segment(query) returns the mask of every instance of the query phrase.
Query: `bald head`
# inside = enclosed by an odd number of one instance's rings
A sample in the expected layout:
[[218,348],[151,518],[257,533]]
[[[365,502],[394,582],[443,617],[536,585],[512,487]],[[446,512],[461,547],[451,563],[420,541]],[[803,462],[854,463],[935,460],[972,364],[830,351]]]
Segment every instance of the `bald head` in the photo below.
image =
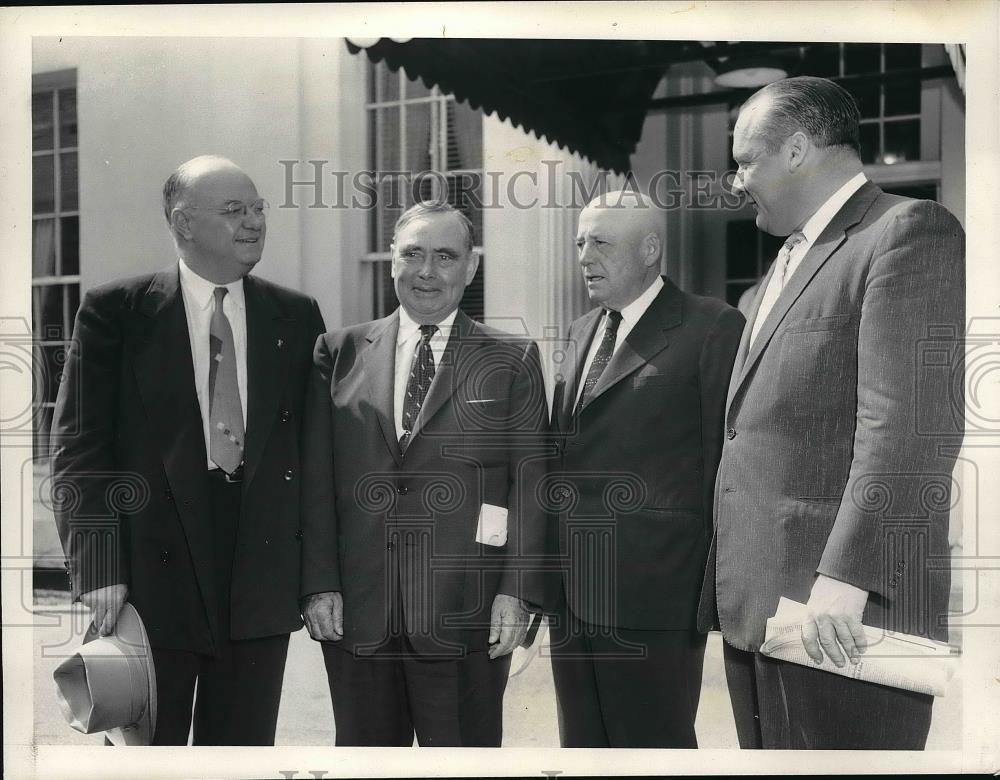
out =
[[577,235],[578,256],[591,302],[619,311],[640,296],[658,276],[665,237],[665,214],[647,195],[629,190],[608,193],[592,200],[581,213]]
[[230,160],[220,156],[207,155],[194,158],[180,165],[166,181],[163,190],[163,208],[179,254],[190,268],[203,277],[218,284],[225,284],[247,275],[261,258],[266,230],[264,212],[254,183],[246,173]]

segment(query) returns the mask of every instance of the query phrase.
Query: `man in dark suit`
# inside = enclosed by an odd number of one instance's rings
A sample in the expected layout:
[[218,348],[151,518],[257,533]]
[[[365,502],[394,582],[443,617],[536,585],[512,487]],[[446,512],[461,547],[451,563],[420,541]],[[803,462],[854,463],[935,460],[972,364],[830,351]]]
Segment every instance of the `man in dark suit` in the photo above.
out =
[[716,533],[700,613],[705,629],[718,617],[724,637],[727,675],[741,747],[790,748],[922,749],[930,726],[932,697],[843,677],[820,670],[771,660],[759,654],[767,621],[783,596],[808,605],[801,640],[814,662],[855,663],[866,644],[861,624],[946,640],[949,587],[948,517],[953,469],[962,431],[961,337],[964,317],[964,234],[957,220],[940,205],[886,194],[865,178],[859,156],[859,112],[849,93],[828,80],[799,76],[764,87],[743,105],[733,135],[738,187],[756,207],[758,228],[788,239],[753,301],[729,387],[724,445],[716,488]]
[[645,195],[618,191],[594,200],[581,214],[577,236],[579,257],[590,299],[599,306],[570,325],[568,355],[576,355],[569,380],[557,388],[561,401],[554,411],[562,455],[544,490],[558,516],[558,548],[564,570],[550,639],[562,746],[566,747],[697,747],[694,724],[700,694],[705,637],[696,631],[695,616],[702,571],[711,534],[711,496],[721,444],[725,390],[744,318],[724,302],[685,293],[659,274],[664,243],[665,216]]
[[205,156],[184,163],[166,180],[163,195],[165,213],[180,261],[158,273],[114,282],[89,291],[81,305],[53,422],[56,517],[72,577],[73,595],[91,609],[94,625],[109,634],[126,598],[144,620],[152,649],[159,703],[153,744],[186,744],[193,718],[195,745],[273,745],[289,632],[302,626],[298,605],[300,542],[300,422],[314,341],[325,328],[314,300],[248,275],[262,256],[266,205],[245,173],[225,158]]
[[503,699],[512,651],[525,637],[528,604],[541,605],[545,523],[535,493],[544,470],[547,407],[537,345],[478,324],[457,308],[478,267],[469,219],[446,204],[417,204],[398,218],[392,246],[392,274],[401,308],[388,317],[323,335],[317,343],[306,418],[305,544],[303,548],[304,617],[313,639],[322,640],[336,723],[337,745],[410,746],[415,734],[421,746],[500,746]]

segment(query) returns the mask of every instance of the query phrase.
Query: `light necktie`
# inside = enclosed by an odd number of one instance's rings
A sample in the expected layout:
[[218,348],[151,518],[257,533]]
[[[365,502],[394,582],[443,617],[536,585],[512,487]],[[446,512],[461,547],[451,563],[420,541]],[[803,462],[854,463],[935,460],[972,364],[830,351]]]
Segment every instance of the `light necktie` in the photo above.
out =
[[577,413],[581,409],[595,388],[603,372],[613,356],[619,325],[622,319],[622,315],[619,311],[607,310],[605,329],[602,340],[591,364],[577,406]]
[[245,431],[237,374],[235,345],[231,327],[223,309],[223,301],[228,291],[226,287],[216,287],[214,291],[214,307],[210,324],[210,364],[209,383],[210,405],[210,458],[229,475],[237,470],[243,459]]
[[774,262],[774,270],[767,286],[754,322],[750,343],[752,345],[781,292],[791,275],[789,271],[789,264],[792,253],[797,245],[806,239],[801,232],[794,232],[786,240],[782,246]]
[[435,373],[435,363],[430,341],[438,329],[436,325],[420,325],[421,339],[412,363],[404,400],[402,423],[404,432],[399,441],[401,450],[405,452],[415,423]]

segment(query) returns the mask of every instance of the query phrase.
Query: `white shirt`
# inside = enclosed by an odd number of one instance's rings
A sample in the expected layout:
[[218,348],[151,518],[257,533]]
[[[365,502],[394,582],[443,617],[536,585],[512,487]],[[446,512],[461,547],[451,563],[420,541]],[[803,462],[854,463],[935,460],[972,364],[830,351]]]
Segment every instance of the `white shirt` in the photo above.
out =
[[868,181],[864,173],[859,173],[850,179],[828,198],[798,232],[803,235],[803,240],[799,241],[789,253],[788,265],[784,275],[783,286],[776,273],[772,273],[762,299],[762,304],[756,315],[751,331],[750,345],[754,343],[766,318],[783,288],[787,285],[811,247],[851,196]]
[[799,243],[790,254],[788,266],[785,276],[785,286],[811,247],[848,200],[863,186],[867,179],[863,172],[859,172],[834,193],[824,203],[804,225],[800,231],[805,239]]
[[[397,439],[402,437],[404,433],[402,418],[406,389],[421,336],[420,325],[411,318],[402,306],[399,306],[399,328],[396,344],[394,379],[394,419]],[[436,325],[438,329],[430,339],[430,343],[435,365],[435,376],[440,365],[457,315],[457,309]]]
[[[621,309],[622,319],[618,326],[613,354],[617,352],[620,346],[651,304],[664,285],[661,276],[656,276],[654,280],[645,291],[633,301]],[[607,324],[607,316],[603,315],[591,343],[590,349],[577,384],[575,404],[579,404],[584,385],[594,359],[603,339]]]
[[[179,264],[180,285],[186,313],[195,379],[195,387],[202,417],[206,453],[210,453],[210,397],[209,393],[210,355],[210,327],[214,304],[214,290],[218,285],[203,278],[191,270],[181,258]],[[245,429],[247,421],[247,343],[246,310],[243,282],[242,278],[225,286],[229,290],[223,301],[223,311],[229,321],[233,334],[237,364],[237,377]],[[207,463],[210,470],[218,467],[209,457]]]

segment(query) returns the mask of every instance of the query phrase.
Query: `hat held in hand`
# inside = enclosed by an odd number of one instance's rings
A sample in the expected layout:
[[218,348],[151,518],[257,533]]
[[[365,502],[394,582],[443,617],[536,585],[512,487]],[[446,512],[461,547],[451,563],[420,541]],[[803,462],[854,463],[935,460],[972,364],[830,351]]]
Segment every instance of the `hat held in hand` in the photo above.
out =
[[151,742],[156,719],[156,684],[151,651],[144,626],[135,608],[127,602],[121,608],[113,634],[102,637],[91,623],[81,646],[58,666],[53,675],[60,707],[68,723],[76,730],[86,734],[105,732],[114,745],[147,745]]

